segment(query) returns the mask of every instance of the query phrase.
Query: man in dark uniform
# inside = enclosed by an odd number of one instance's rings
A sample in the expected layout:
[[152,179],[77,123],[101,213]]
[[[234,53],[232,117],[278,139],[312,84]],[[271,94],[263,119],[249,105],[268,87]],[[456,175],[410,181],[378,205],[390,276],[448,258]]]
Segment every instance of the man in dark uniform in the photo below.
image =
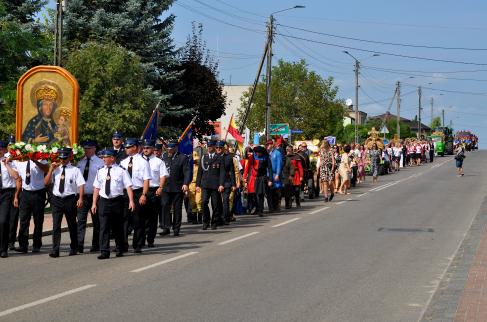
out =
[[10,218],[14,209],[18,209],[18,195],[20,191],[20,184],[18,172],[13,167],[13,165],[5,155],[7,150],[7,142],[0,141],[0,257],[4,258],[8,257],[8,248],[10,228]]
[[224,180],[224,189],[222,193],[222,220],[224,225],[229,225],[231,220],[230,197],[231,192],[235,191],[236,187],[235,168],[234,170],[233,157],[229,154],[224,152],[225,145],[225,141],[218,141],[216,144],[216,151],[217,155],[221,156],[223,160],[223,168],[220,170],[224,172],[225,179]]
[[116,159],[115,160],[118,165],[121,161],[127,157],[124,146],[123,145],[123,135],[121,132],[117,131],[115,133],[114,131],[112,138],[113,150],[115,154]]
[[59,257],[61,237],[61,223],[64,214],[68,225],[69,233],[71,242],[69,256],[78,255],[78,230],[76,218],[77,216],[77,208],[81,208],[83,201],[84,189],[85,181],[81,172],[78,168],[72,165],[69,160],[72,153],[71,148],[64,148],[59,150],[58,156],[60,160],[59,162],[52,162],[49,170],[44,180],[46,186],[53,182],[53,195],[51,199],[53,226],[52,242],[53,242],[52,250],[49,254],[50,257],[55,258]]
[[129,201],[128,204],[128,209],[132,211],[135,209],[132,187],[132,181],[127,171],[122,168],[115,163],[115,152],[112,150],[104,150],[99,153],[104,162],[104,167],[98,170],[93,184],[94,190],[93,197],[93,201],[91,209],[92,213],[98,213],[100,224],[100,249],[101,253],[97,258],[101,260],[106,259],[110,257],[110,230],[112,227],[114,233],[117,250],[116,257],[123,256],[125,244],[124,227],[124,220],[123,216],[124,210],[124,189],[126,190]]
[[211,198],[212,211],[211,228],[213,230],[217,229],[217,225],[220,220],[221,216],[222,203],[221,194],[224,190],[225,172],[223,171],[224,167],[223,157],[216,154],[215,149],[216,141],[208,141],[208,153],[202,156],[199,165],[196,186],[197,191],[202,191],[203,217],[203,230],[206,230],[210,224],[210,211],[208,205]]
[[[184,195],[188,192],[189,185],[192,179],[188,163],[189,161],[188,157],[177,150],[178,142],[174,140],[167,143],[167,152],[163,156],[167,171],[169,175],[167,178],[161,197],[161,203],[163,215],[162,231],[161,235],[163,236],[169,234],[171,225],[172,223],[173,232],[174,236],[179,236],[182,218],[182,208]],[[173,208],[173,217],[171,221],[171,208]]]

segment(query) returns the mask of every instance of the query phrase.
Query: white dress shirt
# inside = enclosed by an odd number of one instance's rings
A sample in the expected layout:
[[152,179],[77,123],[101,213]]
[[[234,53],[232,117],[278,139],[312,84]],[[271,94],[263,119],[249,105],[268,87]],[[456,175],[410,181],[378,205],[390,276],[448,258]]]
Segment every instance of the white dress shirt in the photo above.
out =
[[[90,158],[90,162],[88,176],[85,187],[84,192],[86,194],[93,194],[93,183],[95,179],[98,170],[104,166],[104,161],[95,155],[94,155]],[[87,157],[82,158],[77,164],[77,169],[78,167],[83,175],[86,165],[87,161]]]
[[81,172],[78,168],[68,163],[65,167],[65,179],[64,192],[62,193],[59,192],[59,186],[62,175],[63,165],[60,166],[53,170],[51,179],[54,184],[53,189],[53,194],[58,197],[65,197],[78,194],[79,187],[83,186],[86,183]]
[[[149,163],[146,159],[144,159],[140,154],[136,154],[132,156],[132,189],[136,190],[142,188],[144,184],[144,180],[148,180],[152,179],[151,170]],[[120,166],[126,169],[128,174],[128,166],[131,156],[129,156],[120,162]]]
[[154,155],[150,155],[149,161],[151,172],[150,187],[159,187],[160,179],[160,178],[169,176],[165,163],[163,160],[159,158]]
[[[44,181],[44,173],[33,161],[30,160],[26,161],[14,161],[14,165],[22,179],[22,189],[29,191],[35,191],[40,190],[45,188]],[[28,162],[30,162],[30,183],[28,186],[26,183],[26,171]],[[46,160],[38,161],[43,164],[47,164]]]
[[106,199],[111,199],[123,195],[123,190],[127,188],[132,186],[132,182],[128,173],[128,172],[116,164],[112,164],[110,171],[110,194],[106,196],[105,189],[105,184],[107,179],[108,167],[106,166],[98,170],[98,171],[93,184],[93,187],[99,189],[99,195]]
[[[2,189],[5,189],[16,188],[16,183],[14,179],[12,178],[8,172],[7,168],[3,162],[3,161],[6,157],[0,159],[1,175],[0,180],[2,180]],[[15,165],[11,162],[7,163],[14,169],[15,169]]]

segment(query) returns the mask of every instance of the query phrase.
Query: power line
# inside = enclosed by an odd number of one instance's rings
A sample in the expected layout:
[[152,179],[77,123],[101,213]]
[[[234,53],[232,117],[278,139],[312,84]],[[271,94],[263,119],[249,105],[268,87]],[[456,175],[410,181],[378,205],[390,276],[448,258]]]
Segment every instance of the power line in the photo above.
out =
[[251,15],[264,18],[268,18],[267,17],[250,11],[237,7],[226,2],[222,0],[214,0],[225,5],[229,7],[239,11],[239,12],[243,12],[248,14]]
[[[434,78],[438,78],[448,80],[470,81],[481,82],[487,82],[487,79],[478,79],[462,78],[450,77],[446,77],[435,75],[429,75],[412,73],[402,72],[395,71],[383,68],[378,68],[368,67],[364,66],[363,68],[375,71],[396,74],[414,76],[419,77]],[[436,74],[440,74],[442,73],[438,73]]]
[[416,73],[429,73],[433,74],[438,73],[445,74],[464,73],[484,72],[487,72],[487,69],[467,70],[447,71],[435,71],[415,70],[401,69],[387,68],[376,66],[371,65],[367,65],[367,68],[381,68],[393,71],[409,72]]
[[379,51],[369,50],[360,48],[341,45],[330,43],[315,40],[299,37],[279,33],[275,33],[284,37],[302,40],[304,41],[316,43],[329,46],[359,51],[364,52],[373,53],[390,56],[397,57],[413,59],[448,63],[470,65],[483,66],[487,66],[487,63],[479,63],[459,61],[440,59],[431,58],[418,56],[405,55]]
[[[363,106],[375,104],[379,104],[377,103],[382,102],[388,101],[392,98],[388,97],[383,99],[378,100],[374,100],[364,103],[359,104],[362,106]],[[412,90],[412,91],[404,93],[401,93],[401,97],[404,97],[410,95],[417,92],[415,91],[417,90]],[[367,94],[366,95],[370,98]]]
[[208,4],[200,0],[192,0],[204,6],[220,13],[222,13],[226,15],[231,16],[246,22],[249,23],[257,23],[265,26],[265,22],[259,20],[247,18],[232,13],[218,8]]
[[322,35],[335,38],[350,40],[356,41],[376,44],[398,46],[404,47],[421,48],[432,49],[453,50],[476,51],[487,51],[487,48],[477,48],[455,47],[433,46],[412,44],[398,43],[380,41],[364,39],[345,36],[338,35],[327,33],[315,31],[307,29],[280,24],[278,22],[278,25],[289,28],[306,32],[316,34]]
[[[487,93],[483,92],[473,92],[465,91],[449,90],[434,88],[423,86],[422,87],[422,88],[427,89],[434,91],[438,91],[443,92],[460,94],[471,95],[483,96],[487,96]],[[417,85],[405,83],[402,83],[408,86],[418,87],[417,86]]]

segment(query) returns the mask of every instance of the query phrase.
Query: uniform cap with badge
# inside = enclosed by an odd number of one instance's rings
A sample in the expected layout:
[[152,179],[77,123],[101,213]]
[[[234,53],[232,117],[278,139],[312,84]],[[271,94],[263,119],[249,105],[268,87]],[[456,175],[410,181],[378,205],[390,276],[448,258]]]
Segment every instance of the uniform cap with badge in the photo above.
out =
[[81,142],[81,146],[84,148],[96,148],[97,146],[97,142],[94,140],[93,140],[87,139],[89,140],[85,140]]
[[145,149],[145,147],[149,147],[153,148],[155,145],[155,140],[151,139],[144,139],[142,143],[142,145]]
[[119,131],[115,131],[112,136],[113,139],[121,139],[123,138],[123,134]]
[[72,152],[72,149],[70,148],[65,147],[63,148],[58,150],[58,158],[61,159],[67,159],[71,156]]
[[138,146],[139,144],[139,140],[136,138],[127,138],[125,141],[125,147],[128,148],[134,146]]
[[178,145],[178,141],[176,140],[171,140],[167,142],[167,147],[171,149],[174,148],[176,148]]
[[102,158],[107,157],[114,157],[115,155],[115,151],[112,149],[103,149],[105,150],[101,150],[98,154],[98,156]]

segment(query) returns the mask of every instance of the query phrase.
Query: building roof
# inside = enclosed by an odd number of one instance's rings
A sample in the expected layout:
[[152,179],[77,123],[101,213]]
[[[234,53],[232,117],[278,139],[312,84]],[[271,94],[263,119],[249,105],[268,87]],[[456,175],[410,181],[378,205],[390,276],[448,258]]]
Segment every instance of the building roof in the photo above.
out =
[[[396,121],[397,116],[389,112],[387,112],[382,114],[374,116],[369,117],[369,119],[378,119],[382,120],[384,119],[387,121],[391,119]],[[412,132],[413,131],[418,131],[418,122],[414,120],[407,119],[402,117],[400,117],[400,121],[410,126]],[[421,125],[421,129],[425,131],[431,131],[431,128],[427,125],[423,123]]]

